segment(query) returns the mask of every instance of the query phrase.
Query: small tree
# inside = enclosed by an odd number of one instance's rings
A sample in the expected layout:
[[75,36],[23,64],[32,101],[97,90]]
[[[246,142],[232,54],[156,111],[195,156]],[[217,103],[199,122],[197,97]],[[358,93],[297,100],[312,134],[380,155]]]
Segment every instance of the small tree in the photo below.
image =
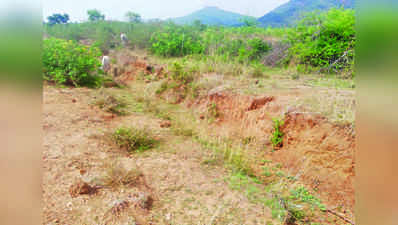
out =
[[134,23],[140,23],[142,21],[141,17],[142,16],[137,13],[130,11],[128,11],[125,15],[125,16],[129,22]]
[[70,19],[68,14],[58,14],[58,13],[47,17],[48,23],[48,24],[52,25],[57,24],[64,24],[68,23],[69,19]]
[[96,9],[91,9],[93,10],[88,10],[87,13],[89,17],[89,21],[95,22],[96,21],[104,20],[105,19],[105,15],[100,13],[100,11]]

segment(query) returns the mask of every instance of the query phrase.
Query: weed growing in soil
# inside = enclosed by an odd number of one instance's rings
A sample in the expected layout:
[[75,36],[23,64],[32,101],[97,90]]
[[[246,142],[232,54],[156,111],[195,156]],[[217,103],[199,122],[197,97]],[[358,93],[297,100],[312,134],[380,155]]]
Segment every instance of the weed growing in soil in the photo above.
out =
[[303,186],[300,186],[290,191],[291,193],[291,197],[294,199],[299,200],[306,203],[310,204],[313,210],[316,206],[317,207],[321,210],[324,211],[326,210],[325,206],[321,203],[320,199],[317,198],[310,194],[308,190]]
[[165,92],[168,88],[168,83],[167,81],[163,81],[160,86],[156,91],[156,94],[159,95]]
[[187,84],[193,81],[193,78],[192,73],[186,71],[183,64],[182,64],[178,62],[174,62],[171,67],[170,69],[170,73],[171,77],[173,80],[181,82],[183,84]]
[[222,142],[212,142],[203,138],[199,137],[194,137],[195,140],[205,148],[214,151],[214,152],[219,159],[223,159],[224,163],[229,167],[232,169],[241,173],[248,174],[250,175],[254,173],[253,172],[250,166],[249,160],[245,157],[244,156],[241,148],[235,148],[231,147],[228,143]]
[[280,129],[280,128],[283,124],[283,120],[277,119],[273,119],[274,125],[274,132],[272,134],[271,138],[271,142],[273,146],[274,150],[275,149],[282,147],[283,138],[284,134]]
[[153,138],[151,133],[146,129],[129,128],[121,127],[122,128],[118,128],[112,135],[112,138],[119,147],[125,149],[130,153],[143,151],[153,148],[157,141]]
[[220,113],[217,107],[217,104],[213,102],[213,103],[208,104],[207,109],[207,111],[208,119],[210,123],[212,122],[220,116]]

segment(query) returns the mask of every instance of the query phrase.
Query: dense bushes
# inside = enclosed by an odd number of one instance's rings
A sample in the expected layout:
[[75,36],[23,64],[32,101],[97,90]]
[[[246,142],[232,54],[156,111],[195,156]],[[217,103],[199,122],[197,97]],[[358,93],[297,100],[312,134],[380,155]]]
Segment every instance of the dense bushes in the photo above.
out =
[[313,67],[317,67],[329,73],[332,70],[341,72],[343,70],[352,70],[354,55],[355,39],[355,16],[353,10],[336,9],[332,9],[327,12],[319,14],[313,13],[308,15],[299,22],[296,28],[289,33],[288,40],[292,46],[289,51],[291,59],[295,60],[297,63]]
[[[227,28],[209,27],[204,28],[196,26],[179,26],[171,24],[154,34],[151,40],[152,45],[151,50],[156,55],[169,57],[172,56],[183,56],[197,54],[201,54],[213,56],[217,55],[225,57],[225,61],[236,59],[242,63],[260,59],[264,54],[270,50],[270,46],[265,41],[258,37],[247,37],[247,34],[241,35],[237,37],[230,33],[231,30]],[[238,32],[244,32],[247,28],[231,28]]]
[[194,29],[188,26],[178,26],[173,24],[169,24],[162,30],[158,32],[154,33],[151,39],[151,45],[152,43],[151,51],[155,54],[162,56],[183,56],[193,54],[199,54],[203,52],[203,47],[201,43],[201,39],[199,35],[198,30]]
[[261,59],[269,50],[270,46],[263,38],[273,35],[280,36],[283,31],[279,29],[248,27],[229,28],[221,27],[210,27],[199,24],[195,24],[192,26],[183,26],[162,22],[131,23],[112,21],[99,21],[95,23],[87,22],[83,23],[57,24],[52,26],[46,25],[45,30],[49,36],[70,40],[80,41],[81,40],[91,40],[95,41],[102,51],[120,47],[120,33],[126,33],[132,46],[144,49],[150,49],[153,54],[166,57],[177,57],[189,55],[200,54],[210,56],[222,56],[225,61],[236,60],[242,63]]
[[116,48],[121,45],[120,37],[120,33],[126,33],[131,43],[131,45],[140,48],[150,48],[150,39],[153,33],[157,31],[162,27],[162,23],[157,22],[145,23],[130,23],[114,21],[99,21],[95,23],[87,22],[83,23],[57,24],[52,26],[48,25],[45,25],[45,32],[50,36],[63,39],[79,41],[82,40],[94,40],[103,52],[104,51]]
[[97,86],[100,81],[98,74],[101,63],[100,64],[99,58],[101,55],[101,51],[96,47],[89,47],[77,44],[76,42],[53,38],[51,38],[43,41],[43,52],[42,59],[44,71],[44,78],[48,80],[56,82],[58,84],[80,86]]
[[[239,65],[244,64],[249,65],[260,62],[269,66],[294,65],[299,72],[307,73],[317,71],[327,73],[331,72],[353,74],[354,52],[356,38],[354,26],[355,16],[353,10],[337,9],[332,9],[326,12],[309,14],[297,23],[296,27],[284,28],[262,28],[253,26],[245,27],[226,27],[208,26],[198,23],[191,26],[182,26],[167,22],[156,21],[141,23],[130,23],[114,21],[101,21],[93,23],[59,24],[51,26],[45,26],[46,33],[51,36],[71,40],[90,40],[95,41],[102,51],[121,47],[120,33],[126,33],[130,41],[130,46],[149,50],[155,55],[166,57],[178,57],[194,55],[203,60],[217,58],[218,61]],[[208,68],[215,67],[209,63]]]

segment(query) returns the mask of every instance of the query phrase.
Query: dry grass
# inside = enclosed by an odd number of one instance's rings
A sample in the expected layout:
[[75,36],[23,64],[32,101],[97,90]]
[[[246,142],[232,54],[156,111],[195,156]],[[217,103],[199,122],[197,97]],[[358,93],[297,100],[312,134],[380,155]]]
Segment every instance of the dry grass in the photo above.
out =
[[193,129],[189,128],[187,128],[181,125],[182,124],[177,124],[177,125],[172,127],[172,129],[171,129],[174,135],[179,136],[192,137],[196,135],[195,131]]
[[118,115],[127,115],[128,113],[127,106],[128,108],[128,103],[125,99],[118,96],[108,91],[102,90],[101,89],[95,98],[94,104],[101,108],[104,111]]
[[99,182],[102,186],[114,189],[116,189],[123,186],[134,186],[138,183],[139,179],[142,175],[142,172],[135,168],[127,170],[127,169],[120,164],[116,162],[115,162],[105,165],[106,169],[106,170],[102,178],[100,178]]

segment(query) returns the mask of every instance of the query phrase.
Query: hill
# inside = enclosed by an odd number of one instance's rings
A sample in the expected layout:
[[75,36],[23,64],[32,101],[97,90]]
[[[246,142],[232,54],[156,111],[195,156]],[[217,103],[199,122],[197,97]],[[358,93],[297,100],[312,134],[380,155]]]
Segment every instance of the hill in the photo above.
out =
[[247,18],[254,18],[252,17],[243,15],[236,13],[223,10],[217,7],[206,7],[202,9],[192,13],[186,16],[170,19],[173,21],[178,24],[191,24],[197,20],[201,21],[201,23],[208,25],[213,25],[236,26],[240,24],[241,24],[242,19]]
[[354,0],[290,0],[290,1],[282,5],[258,19],[258,20],[262,26],[271,26],[276,27],[287,26],[293,24],[303,13],[318,10],[322,11],[327,10],[334,7],[338,8],[342,7],[347,8],[354,8]]

